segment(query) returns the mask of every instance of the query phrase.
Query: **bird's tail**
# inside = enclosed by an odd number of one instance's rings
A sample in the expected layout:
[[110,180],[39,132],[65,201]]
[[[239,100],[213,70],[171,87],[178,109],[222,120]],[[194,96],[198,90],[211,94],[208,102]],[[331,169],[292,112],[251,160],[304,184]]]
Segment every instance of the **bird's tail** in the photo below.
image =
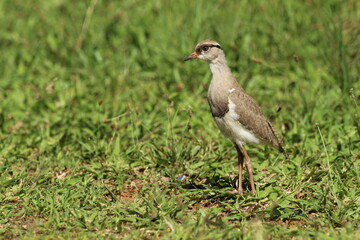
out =
[[283,146],[279,146],[278,149],[281,153],[285,156],[286,160],[289,160],[289,156],[287,152],[286,151]]
[[271,131],[275,137],[276,141],[277,149],[278,147],[279,152],[283,153],[285,157],[288,161],[289,157],[289,155],[288,154],[284,148],[284,144],[280,136],[275,130],[271,123],[268,120],[268,126],[269,126]]

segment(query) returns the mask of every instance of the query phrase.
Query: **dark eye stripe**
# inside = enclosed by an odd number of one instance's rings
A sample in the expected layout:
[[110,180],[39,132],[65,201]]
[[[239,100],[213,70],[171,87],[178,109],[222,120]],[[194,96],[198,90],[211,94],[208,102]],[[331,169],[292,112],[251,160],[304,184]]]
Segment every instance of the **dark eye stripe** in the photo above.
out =
[[208,48],[215,47],[221,49],[223,48],[219,45],[211,44],[205,44],[200,46],[196,49],[197,54],[198,52],[199,54],[204,47],[210,47]]

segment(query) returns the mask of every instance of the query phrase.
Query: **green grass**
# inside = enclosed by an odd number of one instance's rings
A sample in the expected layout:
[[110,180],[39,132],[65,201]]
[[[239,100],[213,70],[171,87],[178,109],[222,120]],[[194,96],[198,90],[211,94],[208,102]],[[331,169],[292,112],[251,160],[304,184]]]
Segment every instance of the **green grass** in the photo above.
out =
[[[2,0],[0,6],[0,152],[0,238],[43,239],[92,239],[97,238],[156,239],[355,239],[359,237],[360,199],[359,184],[360,160],[360,64],[360,2],[356,0],[342,1],[214,1],[142,1],[138,0],[110,1],[105,0],[73,1],[65,0],[39,1]],[[192,52],[196,42],[212,37],[222,44],[229,63],[239,82],[256,100],[284,138],[291,159],[286,160],[274,150],[263,146],[247,146],[253,165],[258,195],[254,197],[250,194],[248,176],[244,176],[246,190],[244,196],[229,193],[236,184],[236,152],[231,143],[220,134],[213,121],[206,101],[207,89],[211,76],[207,63],[196,61],[184,64],[181,60]],[[182,181],[176,179],[180,176],[186,176]]]

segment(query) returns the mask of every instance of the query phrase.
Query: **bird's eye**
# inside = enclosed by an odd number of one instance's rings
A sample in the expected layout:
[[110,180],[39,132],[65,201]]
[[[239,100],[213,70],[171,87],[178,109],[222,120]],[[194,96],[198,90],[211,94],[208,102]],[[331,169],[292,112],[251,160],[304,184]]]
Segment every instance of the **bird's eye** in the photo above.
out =
[[205,52],[209,50],[209,46],[203,46],[202,49],[202,51],[206,51]]

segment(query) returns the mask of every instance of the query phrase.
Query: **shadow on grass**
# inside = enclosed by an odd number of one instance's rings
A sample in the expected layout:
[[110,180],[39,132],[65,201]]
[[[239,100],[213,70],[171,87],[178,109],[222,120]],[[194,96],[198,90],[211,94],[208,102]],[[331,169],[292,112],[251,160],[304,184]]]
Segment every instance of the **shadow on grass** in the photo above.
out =
[[[238,196],[237,191],[237,187],[238,177],[232,178],[233,177],[213,176],[212,178],[198,179],[193,179],[195,178],[189,179],[191,180],[186,183],[181,185],[182,189],[197,190],[207,190],[204,192],[211,192],[212,194],[217,193],[214,195],[223,194],[228,194],[236,196]],[[244,180],[243,178],[243,185],[244,191],[249,192],[251,191],[251,186],[249,181],[245,178]]]

